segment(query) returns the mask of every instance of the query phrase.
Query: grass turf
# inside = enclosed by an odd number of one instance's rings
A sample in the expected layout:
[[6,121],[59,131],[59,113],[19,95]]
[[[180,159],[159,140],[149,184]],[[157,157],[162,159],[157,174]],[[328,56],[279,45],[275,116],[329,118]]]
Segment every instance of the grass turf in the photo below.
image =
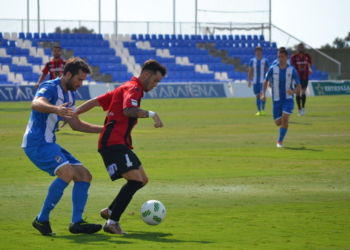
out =
[[[267,117],[255,117],[254,99],[248,98],[143,100],[141,108],[157,111],[165,124],[163,129],[154,129],[152,119],[140,119],[133,132],[134,151],[141,159],[151,182],[137,193],[122,218],[121,225],[129,234],[124,236],[112,235],[102,232],[92,235],[72,235],[67,231],[71,214],[71,184],[67,189],[63,197],[51,215],[51,223],[57,237],[44,237],[31,227],[31,222],[39,211],[52,178],[35,167],[27,158],[20,147],[22,138],[30,111],[30,102],[0,103],[0,200],[0,249],[189,249],[350,249],[350,169],[350,96],[308,97],[307,104],[307,115],[302,117],[293,114],[290,119],[290,127],[285,139],[284,148],[279,149],[275,146],[278,130],[271,116],[271,99],[267,105]],[[103,223],[98,211],[108,205],[123,184],[123,179],[112,183],[108,177],[96,148],[98,135],[75,132],[66,127],[56,134],[58,143],[83,162],[94,176],[85,213],[89,221]],[[167,209],[167,219],[159,226],[148,226],[139,219],[139,210],[144,201],[152,199],[161,200]],[[97,108],[81,115],[81,119],[96,124],[103,124],[104,112]]]

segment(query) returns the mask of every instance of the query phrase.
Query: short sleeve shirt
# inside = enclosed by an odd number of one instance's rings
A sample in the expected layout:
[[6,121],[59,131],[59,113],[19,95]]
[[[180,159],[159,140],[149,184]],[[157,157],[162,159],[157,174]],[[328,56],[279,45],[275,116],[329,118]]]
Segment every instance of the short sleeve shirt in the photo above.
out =
[[97,97],[98,100],[104,111],[108,111],[107,112],[105,120],[104,127],[100,135],[98,145],[98,149],[109,146],[117,144],[125,145],[131,149],[133,148],[132,145],[131,131],[137,123],[137,118],[128,117],[124,115],[123,110],[130,107],[140,107],[141,99],[143,96],[143,87],[141,82],[137,77],[133,77],[130,81],[126,82],[112,91]]
[[61,76],[62,75],[64,71],[64,67],[66,63],[66,61],[61,58],[60,57],[57,61],[54,59],[53,59],[45,64],[45,66],[42,71],[42,73],[46,74],[50,74],[50,80],[54,79]]

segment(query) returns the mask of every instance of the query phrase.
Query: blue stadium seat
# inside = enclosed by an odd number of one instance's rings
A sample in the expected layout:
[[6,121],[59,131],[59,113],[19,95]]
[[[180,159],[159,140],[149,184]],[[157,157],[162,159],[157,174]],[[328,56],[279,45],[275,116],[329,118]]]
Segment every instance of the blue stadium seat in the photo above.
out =
[[[135,39],[135,40],[138,40],[138,41],[144,41],[146,39],[144,38],[143,34],[139,34],[137,35],[137,39]],[[134,39],[133,39],[134,40]]]
[[[24,40],[25,39],[25,35],[24,32],[19,32],[18,37],[19,39],[23,39]],[[1,40],[3,38],[1,37],[0,37]]]
[[8,48],[8,41],[5,39],[4,39],[0,41],[0,47],[4,48]]
[[220,35],[216,35],[215,38],[215,40],[220,40],[218,41],[222,40],[221,36]]
[[144,37],[144,41],[150,41],[151,40],[151,36],[149,34],[145,34]]
[[83,39],[83,34],[81,33],[76,33],[75,36],[76,34],[76,39],[80,39],[79,40]]
[[34,57],[34,61],[33,64],[36,65],[42,65],[43,64],[42,57]]
[[151,40],[158,40],[157,35],[156,34],[152,34],[151,37],[150,41]]
[[60,40],[61,38],[61,33],[54,33],[53,36],[55,40]]
[[164,38],[163,34],[158,34],[158,40],[164,40]]
[[27,32],[25,36],[26,39],[30,40],[34,37],[32,37],[32,33],[28,32]]
[[131,39],[136,41],[137,39],[138,41],[137,36],[136,34],[131,34]]
[[98,34],[93,33],[91,34],[90,35],[90,39],[92,40],[96,40],[98,36],[96,35]]

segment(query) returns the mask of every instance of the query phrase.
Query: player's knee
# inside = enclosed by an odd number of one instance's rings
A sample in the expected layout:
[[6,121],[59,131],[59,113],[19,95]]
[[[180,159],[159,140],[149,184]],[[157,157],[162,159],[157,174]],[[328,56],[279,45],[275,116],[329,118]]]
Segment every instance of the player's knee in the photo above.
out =
[[144,177],[142,181],[142,185],[144,186],[149,182],[149,178],[147,176],[145,177]]

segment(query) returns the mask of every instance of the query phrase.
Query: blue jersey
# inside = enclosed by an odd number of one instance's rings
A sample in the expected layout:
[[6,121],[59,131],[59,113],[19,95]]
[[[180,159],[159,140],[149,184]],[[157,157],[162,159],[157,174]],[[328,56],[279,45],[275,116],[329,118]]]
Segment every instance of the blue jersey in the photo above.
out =
[[289,95],[286,93],[287,89],[294,89],[293,84],[292,85],[293,81],[295,84],[300,84],[299,76],[294,68],[294,67],[287,65],[286,69],[281,69],[278,64],[276,65],[271,66],[266,75],[265,80],[270,81],[272,84],[272,97],[274,101],[276,101],[288,99],[292,99],[294,95]]
[[262,84],[264,80],[265,72],[266,74],[266,69],[269,68],[269,63],[267,59],[265,58],[261,58],[263,59],[259,60],[255,57],[250,60],[249,67],[253,69],[253,78],[252,83],[255,84]]
[[[35,110],[32,110],[30,117],[23,139],[22,144],[22,148],[41,145],[47,143],[54,143],[56,140],[55,132],[58,127],[58,122],[63,119],[56,114],[52,113],[42,113]],[[38,96],[45,97],[51,105],[59,106],[64,103],[68,103],[67,107],[73,108],[75,111],[75,99],[74,92],[71,91],[65,92],[62,88],[60,84],[60,78],[56,78],[56,79],[44,82],[39,87],[39,88],[34,96]]]

